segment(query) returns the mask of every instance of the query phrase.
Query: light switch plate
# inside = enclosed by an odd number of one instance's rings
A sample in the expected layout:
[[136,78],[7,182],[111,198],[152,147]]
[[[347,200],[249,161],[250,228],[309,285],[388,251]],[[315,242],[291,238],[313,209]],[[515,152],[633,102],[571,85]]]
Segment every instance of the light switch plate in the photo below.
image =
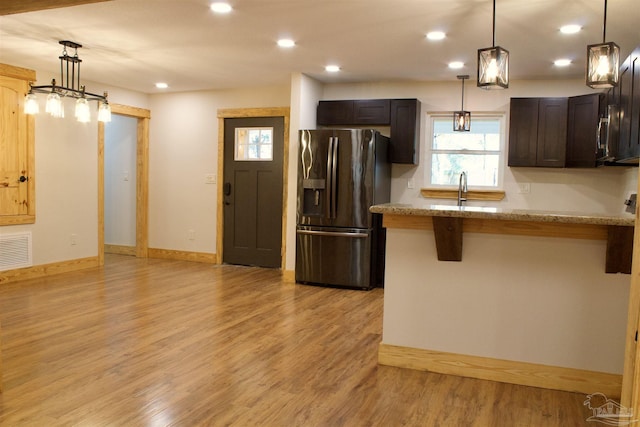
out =
[[205,184],[216,184],[216,175],[214,174],[206,174],[205,177]]
[[531,190],[530,183],[519,183],[518,186],[518,193],[522,194],[526,194],[530,193],[530,188]]

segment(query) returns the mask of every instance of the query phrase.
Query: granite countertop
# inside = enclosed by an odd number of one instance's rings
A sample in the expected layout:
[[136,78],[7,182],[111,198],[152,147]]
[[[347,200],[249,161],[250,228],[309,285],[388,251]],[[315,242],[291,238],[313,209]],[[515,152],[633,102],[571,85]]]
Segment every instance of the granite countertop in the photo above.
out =
[[492,219],[516,221],[525,221],[604,225],[635,226],[635,216],[631,214],[621,214],[617,216],[613,215],[593,214],[581,212],[532,210],[506,209],[493,207],[464,206],[421,204],[396,204],[391,203],[371,206],[370,211],[374,213],[413,216],[430,216],[472,218]]

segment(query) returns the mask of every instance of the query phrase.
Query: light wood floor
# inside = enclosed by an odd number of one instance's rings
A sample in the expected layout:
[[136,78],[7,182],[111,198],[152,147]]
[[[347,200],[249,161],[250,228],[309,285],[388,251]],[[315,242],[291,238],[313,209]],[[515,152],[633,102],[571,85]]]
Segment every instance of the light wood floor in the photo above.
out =
[[586,396],[381,366],[375,362],[381,337],[383,290],[369,292],[341,290],[284,283],[278,271],[244,267],[209,265],[177,261],[139,259],[108,254],[105,267],[0,286],[0,319],[2,326],[4,393],[0,394],[0,426],[204,426],[564,426],[593,425],[584,420],[590,415],[582,404]]

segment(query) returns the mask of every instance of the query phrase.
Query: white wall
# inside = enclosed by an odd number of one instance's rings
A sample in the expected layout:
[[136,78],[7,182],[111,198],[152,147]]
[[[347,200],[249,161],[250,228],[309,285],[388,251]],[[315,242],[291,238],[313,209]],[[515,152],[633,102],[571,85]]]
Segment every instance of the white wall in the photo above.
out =
[[[594,169],[510,168],[506,166],[507,159],[505,154],[504,163],[505,168],[503,188],[506,192],[506,198],[500,202],[468,202],[469,205],[492,205],[507,208],[576,211],[610,214],[619,214],[624,210],[623,200],[628,197],[628,189],[633,188],[637,181],[637,167],[607,167]],[[329,84],[324,86],[323,99],[412,98],[418,98],[422,104],[420,162],[418,166],[392,165],[392,201],[400,203],[420,203],[451,204],[455,201],[422,198],[419,193],[420,189],[429,185],[425,178],[425,169],[428,153],[427,137],[430,131],[426,118],[428,112],[454,111],[460,108],[460,82],[455,81],[428,83],[397,83],[393,82],[342,84]],[[508,90],[487,91],[468,84],[465,88],[465,108],[472,111],[494,111],[505,112],[507,127],[510,97],[538,97],[571,96],[592,93],[582,80],[550,81],[512,81]],[[530,183],[530,194],[518,194],[519,183]],[[414,179],[415,189],[407,189],[408,179]]]
[[288,193],[287,214],[288,220],[286,232],[286,239],[285,270],[293,271],[295,267],[295,254],[296,240],[295,229],[297,220],[296,216],[297,208],[297,196],[298,142],[298,129],[316,129],[316,108],[322,94],[322,84],[315,80],[301,73],[292,74],[291,85],[291,107],[288,186]]
[[[290,91],[288,85],[220,91],[206,91],[151,95],[150,145],[149,232],[149,247],[154,248],[210,253],[216,253],[216,228],[217,186],[205,183],[205,174],[218,174],[218,109],[237,108],[286,107],[290,102]],[[189,230],[193,230],[196,239],[189,240]]]
[[104,244],[130,246],[136,246],[136,199],[137,131],[137,119],[130,117],[113,114],[112,121],[105,125],[104,158]]

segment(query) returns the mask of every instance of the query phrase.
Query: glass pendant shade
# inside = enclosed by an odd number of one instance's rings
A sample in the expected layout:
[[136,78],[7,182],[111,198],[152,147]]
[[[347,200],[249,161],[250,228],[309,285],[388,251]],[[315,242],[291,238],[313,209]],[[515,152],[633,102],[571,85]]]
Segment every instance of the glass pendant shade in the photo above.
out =
[[37,96],[33,93],[29,93],[25,96],[24,105],[24,113],[30,115],[38,114],[39,112],[39,105],[37,100]]
[[587,67],[586,82],[587,86],[597,89],[614,87],[618,85],[619,77],[619,64],[620,54],[619,47],[613,42],[596,44],[587,46]]
[[495,89],[508,88],[509,84],[509,52],[498,46],[478,50],[478,71],[477,86],[486,89]]
[[109,104],[105,102],[103,102],[99,104],[98,115],[98,121],[103,122],[111,122],[111,110]]
[[470,117],[471,113],[468,111],[455,111],[453,118],[453,130],[462,132],[465,131],[470,131],[470,121],[471,123]]
[[45,108],[45,111],[53,117],[59,118],[64,117],[64,109],[59,95],[52,92],[47,97]]
[[80,98],[76,101],[75,112],[75,116],[78,122],[85,123],[90,122],[90,109],[89,104],[86,98]]

